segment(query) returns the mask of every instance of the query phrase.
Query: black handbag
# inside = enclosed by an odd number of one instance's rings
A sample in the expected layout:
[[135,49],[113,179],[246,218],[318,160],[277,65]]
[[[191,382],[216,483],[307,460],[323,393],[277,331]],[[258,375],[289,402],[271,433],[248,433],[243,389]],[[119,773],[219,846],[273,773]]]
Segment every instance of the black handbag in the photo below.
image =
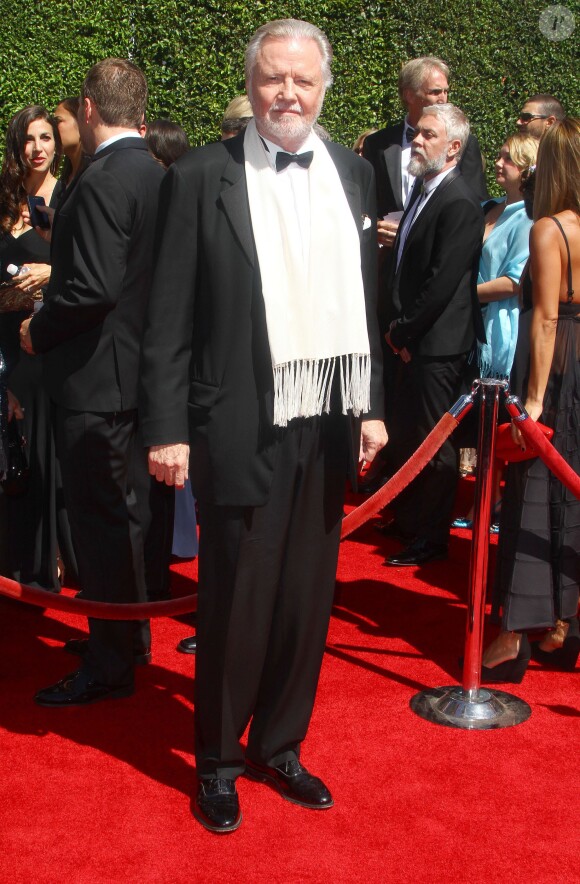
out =
[[16,420],[13,419],[7,423],[5,442],[7,465],[5,476],[0,481],[4,494],[11,496],[21,495],[26,493],[28,489],[29,469],[26,453],[26,440],[20,432]]

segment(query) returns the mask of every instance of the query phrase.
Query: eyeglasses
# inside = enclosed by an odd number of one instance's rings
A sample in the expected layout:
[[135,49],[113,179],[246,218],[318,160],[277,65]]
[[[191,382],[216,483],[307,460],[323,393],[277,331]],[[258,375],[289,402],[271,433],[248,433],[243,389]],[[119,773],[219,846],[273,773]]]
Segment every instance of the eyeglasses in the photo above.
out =
[[533,114],[526,112],[524,113],[520,113],[518,120],[519,121],[526,125],[533,120],[540,119],[547,119],[548,115]]

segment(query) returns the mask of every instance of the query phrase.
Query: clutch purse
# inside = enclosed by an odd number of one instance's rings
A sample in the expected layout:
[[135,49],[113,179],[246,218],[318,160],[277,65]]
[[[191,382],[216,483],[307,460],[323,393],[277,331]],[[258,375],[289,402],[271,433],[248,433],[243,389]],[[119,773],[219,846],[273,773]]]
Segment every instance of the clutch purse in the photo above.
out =
[[[513,441],[511,430],[511,421],[497,426],[496,433],[496,442],[495,455],[496,459],[509,462],[518,462],[537,457],[539,452],[526,441],[526,449],[523,451],[520,446]],[[544,435],[547,439],[551,439],[554,433],[553,429],[536,421],[536,426]]]
[[7,467],[4,478],[0,481],[4,494],[11,496],[16,496],[26,493],[28,489],[29,469],[26,453],[26,440],[19,431],[16,420],[12,419],[7,426],[5,440]]
[[23,311],[32,312],[34,308],[35,303],[43,299],[42,289],[32,294],[15,289],[12,285],[3,285],[0,287],[0,313],[15,312]]

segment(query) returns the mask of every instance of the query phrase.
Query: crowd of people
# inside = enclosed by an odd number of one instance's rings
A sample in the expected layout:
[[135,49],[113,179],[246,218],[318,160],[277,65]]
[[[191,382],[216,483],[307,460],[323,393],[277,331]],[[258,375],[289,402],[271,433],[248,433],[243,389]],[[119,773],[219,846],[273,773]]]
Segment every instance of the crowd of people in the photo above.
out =
[[[475,376],[512,377],[531,417],[554,428],[554,447],[578,471],[580,441],[579,303],[573,285],[580,272],[580,126],[553,96],[538,93],[526,101],[512,133],[499,133],[494,177],[504,196],[488,198],[481,150],[464,111],[449,102],[449,68],[439,57],[414,58],[401,68],[398,91],[407,116],[383,129],[363,131],[352,150],[333,142],[317,121],[331,77],[332,49],[325,35],[310,23],[281,19],[258,28],[245,51],[246,92],[226,107],[219,141],[191,150],[184,129],[169,119],[145,123],[148,85],[133,62],[107,58],[89,70],[78,98],[63,99],[51,114],[37,104],[23,108],[10,121],[0,179],[0,472],[7,470],[7,426],[19,420],[26,440],[29,471],[27,488],[0,496],[6,534],[2,573],[24,583],[57,593],[65,582],[90,601],[127,602],[168,598],[170,554],[191,558],[198,554],[196,515],[200,518],[197,635],[183,639],[178,650],[197,654],[195,686],[195,751],[199,786],[193,814],[211,832],[233,832],[242,819],[235,781],[243,773],[270,784],[289,800],[318,811],[333,806],[330,789],[299,762],[314,702],[332,603],[346,479],[356,484],[361,463],[378,482],[403,465]],[[519,681],[531,656],[573,669],[580,649],[578,618],[580,505],[537,459],[508,465],[503,493],[495,600],[502,631],[484,653],[484,680]],[[135,668],[152,660],[149,623],[89,619],[89,637],[64,646],[81,659],[78,669],[35,695],[38,704],[63,709],[132,694]],[[457,443],[450,439],[392,507],[380,530],[404,543],[384,564],[407,568],[446,557],[459,472]],[[239,742],[249,724],[247,747]]]

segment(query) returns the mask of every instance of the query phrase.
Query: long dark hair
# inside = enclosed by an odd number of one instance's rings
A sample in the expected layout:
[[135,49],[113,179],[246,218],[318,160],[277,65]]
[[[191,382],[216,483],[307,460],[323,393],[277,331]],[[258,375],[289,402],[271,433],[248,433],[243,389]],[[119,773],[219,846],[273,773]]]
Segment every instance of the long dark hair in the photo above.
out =
[[32,105],[24,108],[15,114],[10,121],[7,128],[5,156],[0,173],[0,229],[8,233],[18,222],[27,194],[24,184],[28,171],[24,158],[24,153],[28,129],[31,123],[40,120],[48,122],[53,130],[56,148],[54,158],[49,171],[55,176],[59,165],[61,156],[61,147],[60,138],[56,124],[45,108],[39,105]]
[[[57,107],[62,106],[77,120],[80,104],[80,97],[67,97],[57,103]],[[63,183],[66,185],[72,174],[72,164],[69,158],[65,155],[63,160],[63,164],[60,177]]]
[[180,125],[167,119],[157,119],[148,124],[145,136],[145,140],[151,153],[166,169],[190,148],[187,135]]

